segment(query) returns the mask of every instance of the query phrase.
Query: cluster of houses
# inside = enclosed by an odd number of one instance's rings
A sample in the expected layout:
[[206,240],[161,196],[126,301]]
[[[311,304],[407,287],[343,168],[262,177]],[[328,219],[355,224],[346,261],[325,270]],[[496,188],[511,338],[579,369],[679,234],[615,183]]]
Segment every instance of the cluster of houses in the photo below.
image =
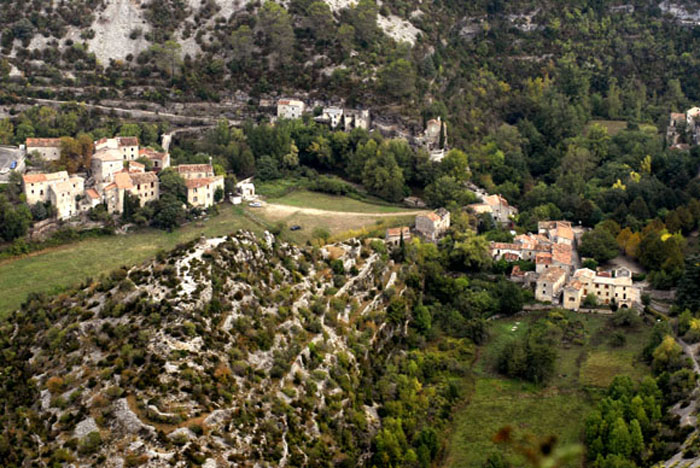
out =
[[514,266],[511,275],[511,280],[533,287],[536,300],[561,305],[566,309],[578,310],[588,295],[593,294],[599,304],[616,304],[622,307],[630,307],[640,302],[641,296],[640,289],[633,285],[631,272],[625,268],[619,268],[611,272],[603,271],[596,271],[586,268],[578,268],[578,257],[575,250],[576,238],[570,221],[544,221],[538,223],[538,233],[522,234],[515,237],[512,243],[491,242],[490,247],[491,256],[496,260],[504,260],[508,262],[526,261],[535,262],[535,271],[522,271],[518,265]]
[[[313,118],[316,122],[328,125],[331,129],[349,132],[357,128],[369,130],[371,125],[370,110],[349,109],[336,106],[327,106],[322,108],[320,114]],[[439,162],[444,158],[447,150],[447,127],[440,117],[428,120],[423,134],[417,137],[414,141],[428,150],[432,161]],[[297,99],[284,98],[277,101],[277,119],[299,119],[307,109],[305,102]]]
[[[137,197],[141,206],[160,197],[158,172],[170,166],[170,155],[166,152],[158,152],[149,148],[140,148],[138,139],[134,137],[102,138],[94,143],[94,152],[91,159],[91,176],[70,175],[65,171],[50,173],[31,173],[23,175],[23,188],[28,203],[48,202],[56,208],[56,217],[61,220],[69,219],[103,203],[110,214],[123,213],[126,194]],[[224,177],[215,175],[212,164],[187,164],[175,168],[185,181],[188,201],[193,207],[207,208],[214,204],[216,191],[224,188]],[[28,138],[26,142],[27,154],[38,153],[44,160],[53,161],[60,159],[61,151],[61,138]],[[147,171],[145,165],[137,161],[142,157],[152,162],[153,170]]]
[[[361,128],[367,130],[370,128],[370,114],[368,110],[359,110],[330,106],[323,108],[320,114],[313,119],[317,122],[327,124],[333,129],[341,129],[348,132],[356,128]],[[306,105],[303,101],[295,99],[281,99],[277,101],[277,117],[281,119],[296,119],[301,118],[306,109]]]
[[696,145],[700,143],[700,107],[693,107],[684,113],[671,113],[668,127],[667,128],[667,143],[673,149],[678,149],[685,150],[689,149],[690,145]]

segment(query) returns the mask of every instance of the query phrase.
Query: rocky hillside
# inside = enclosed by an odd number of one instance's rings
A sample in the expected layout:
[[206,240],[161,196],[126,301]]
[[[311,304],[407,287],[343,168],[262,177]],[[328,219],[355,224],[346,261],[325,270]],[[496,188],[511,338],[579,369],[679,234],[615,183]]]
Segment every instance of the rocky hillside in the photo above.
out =
[[[263,240],[242,231],[234,236],[189,243],[149,264],[118,271],[102,281],[89,281],[73,295],[61,295],[50,299],[34,298],[2,326],[3,348],[5,423],[17,424],[12,443],[6,431],[0,442],[0,451],[7,462],[72,461],[77,466],[179,466],[192,462],[206,466],[323,466],[330,461],[355,465],[370,457],[370,441],[381,424],[370,388],[366,388],[368,360],[381,357],[388,339],[403,329],[386,318],[389,297],[404,290],[392,262],[357,241],[306,251],[277,241],[268,233]],[[22,439],[25,429],[33,434]]]

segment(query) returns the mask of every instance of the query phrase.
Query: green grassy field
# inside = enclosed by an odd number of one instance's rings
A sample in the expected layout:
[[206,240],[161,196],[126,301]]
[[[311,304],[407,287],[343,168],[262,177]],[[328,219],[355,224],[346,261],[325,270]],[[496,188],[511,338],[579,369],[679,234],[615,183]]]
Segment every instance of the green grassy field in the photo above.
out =
[[[601,125],[607,129],[610,136],[614,136],[623,130],[627,129],[627,121],[621,120],[591,120],[588,126],[595,124]],[[639,124],[639,129],[645,132],[653,133],[657,133],[659,131],[655,125],[646,123],[641,123],[643,124]]]
[[[538,387],[532,384],[504,378],[495,373],[494,367],[499,351],[504,343],[526,332],[530,322],[536,319],[537,315],[521,318],[494,321],[490,329],[491,337],[487,345],[481,348],[481,358],[475,367],[475,379],[472,392],[463,408],[456,414],[447,448],[447,456],[444,466],[451,468],[481,467],[491,454],[501,450],[491,439],[503,427],[510,426],[522,434],[531,434],[540,438],[555,435],[562,444],[576,444],[581,442],[585,418],[594,407],[597,390],[606,387],[616,375],[628,375],[635,379],[640,379],[649,373],[649,368],[640,362],[639,356],[649,337],[650,328],[642,325],[634,330],[621,330],[628,336],[624,347],[612,348],[608,341],[613,329],[608,317],[570,313],[566,315],[580,319],[584,326],[586,339],[582,345],[570,344],[559,346],[556,374],[547,386]],[[582,459],[569,466],[581,466]]]
[[398,213],[414,210],[383,204],[376,204],[341,196],[337,196],[304,190],[296,190],[281,197],[268,199],[269,202],[302,208],[310,208],[331,211],[336,211],[362,213]]
[[95,238],[39,252],[33,255],[10,259],[0,262],[0,309],[0,318],[4,318],[10,311],[18,307],[30,292],[47,292],[58,291],[77,283],[88,277],[96,277],[103,273],[107,273],[123,265],[133,265],[152,258],[160,250],[168,250],[174,248],[177,244],[191,240],[201,235],[208,237],[226,235],[241,229],[248,229],[261,233],[262,228],[242,215],[241,209],[235,209],[228,205],[223,205],[219,216],[211,218],[208,222],[188,225],[171,233],[150,229],[124,235]]

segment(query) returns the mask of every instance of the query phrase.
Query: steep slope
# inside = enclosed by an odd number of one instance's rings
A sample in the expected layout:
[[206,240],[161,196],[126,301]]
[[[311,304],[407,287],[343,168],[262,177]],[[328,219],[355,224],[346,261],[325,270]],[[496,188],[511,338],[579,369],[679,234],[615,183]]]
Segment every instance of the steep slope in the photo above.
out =
[[386,299],[375,289],[390,281],[400,291],[395,274],[388,274],[378,255],[357,243],[336,245],[311,252],[281,243],[268,234],[262,241],[243,231],[234,236],[191,243],[152,263],[114,273],[107,281],[87,284],[77,294],[45,300],[35,298],[3,325],[4,368],[29,379],[29,388],[4,376],[3,395],[9,395],[15,383],[24,390],[5,401],[5,417],[16,417],[17,434],[27,428],[35,445],[18,446],[14,456],[32,460],[73,461],[79,466],[104,462],[106,466],[172,466],[183,466],[188,461],[209,466],[313,466],[323,459],[340,461],[351,455],[356,461],[364,458],[379,421],[372,403],[356,397],[364,361],[379,352],[387,337],[401,329],[383,321]]

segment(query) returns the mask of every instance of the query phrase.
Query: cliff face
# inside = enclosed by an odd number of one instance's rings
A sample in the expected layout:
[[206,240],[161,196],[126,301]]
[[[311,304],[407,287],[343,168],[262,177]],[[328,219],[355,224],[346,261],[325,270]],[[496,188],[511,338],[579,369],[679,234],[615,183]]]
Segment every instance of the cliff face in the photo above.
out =
[[[378,421],[372,402],[356,398],[364,361],[380,347],[392,326],[383,323],[384,300],[375,288],[387,279],[398,290],[397,276],[386,273],[378,255],[358,243],[340,244],[312,252],[281,243],[268,234],[262,240],[244,232],[225,238],[204,240],[186,245],[153,263],[114,273],[107,281],[87,285],[74,295],[59,296],[45,302],[32,301],[6,324],[15,352],[29,357],[25,371],[35,395],[29,408],[11,406],[6,410],[27,415],[36,423],[31,436],[39,445],[38,452],[28,448],[25,461],[61,456],[81,466],[98,461],[108,466],[170,466],[175,462],[195,461],[206,466],[299,466],[307,463],[323,442],[322,452],[331,459],[340,454],[339,442],[352,434],[357,457],[367,450]],[[362,324],[370,317],[374,320],[369,328]]]

